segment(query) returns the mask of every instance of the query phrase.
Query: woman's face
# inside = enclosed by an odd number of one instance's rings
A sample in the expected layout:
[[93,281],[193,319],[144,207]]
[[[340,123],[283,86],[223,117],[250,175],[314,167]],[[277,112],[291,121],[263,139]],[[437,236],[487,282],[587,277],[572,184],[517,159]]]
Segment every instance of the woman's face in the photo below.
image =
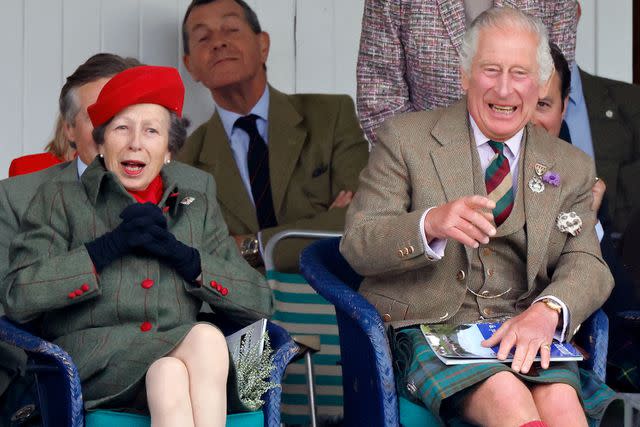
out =
[[106,168],[115,174],[126,189],[137,191],[144,190],[159,173],[163,166],[170,158],[170,153],[168,147],[168,137],[170,122],[169,112],[163,107],[155,104],[137,104],[128,107],[116,115],[106,127],[104,137],[104,143],[100,145],[100,152],[103,156]]

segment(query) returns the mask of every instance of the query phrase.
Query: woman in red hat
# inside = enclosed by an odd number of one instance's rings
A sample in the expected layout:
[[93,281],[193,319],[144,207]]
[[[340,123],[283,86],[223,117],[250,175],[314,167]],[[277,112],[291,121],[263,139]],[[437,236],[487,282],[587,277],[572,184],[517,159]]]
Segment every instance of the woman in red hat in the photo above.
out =
[[42,335],[68,351],[79,369],[86,409],[115,408],[149,409],[154,426],[223,426],[227,409],[242,410],[233,379],[226,380],[233,373],[224,336],[213,324],[195,322],[203,301],[210,304],[214,312],[244,324],[271,314],[272,295],[262,276],[245,263],[228,232],[217,204],[212,176],[170,159],[186,141],[185,121],[181,116],[185,88],[175,68],[145,66],[129,69],[113,77],[103,88],[96,102],[88,108],[100,154],[78,181],[45,183],[31,203],[20,234],[11,248],[11,264],[3,302],[8,316],[18,322],[41,319]]

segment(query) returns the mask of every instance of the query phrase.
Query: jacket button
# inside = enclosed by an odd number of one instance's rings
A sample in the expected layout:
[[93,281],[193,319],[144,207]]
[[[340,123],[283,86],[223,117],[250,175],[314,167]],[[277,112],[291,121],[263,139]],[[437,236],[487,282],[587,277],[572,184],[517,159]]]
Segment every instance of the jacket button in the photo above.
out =
[[465,280],[466,275],[464,271],[462,270],[460,270],[457,272],[456,279],[461,282]]
[[492,316],[493,314],[493,310],[490,308],[484,308],[486,309],[482,309],[484,310],[482,311],[485,316]]
[[404,250],[400,249],[398,251],[398,257],[402,258],[404,255],[403,251]]
[[75,291],[73,291],[69,293],[68,296],[69,299],[74,299],[76,296]]
[[210,283],[210,286],[215,289],[217,284],[218,283],[214,280],[213,279]]
[[382,315],[382,318],[384,322],[390,322],[392,320],[392,316],[388,313],[386,313]]
[[148,289],[155,285],[153,284],[155,283],[152,279],[148,278],[146,279],[145,279],[141,282],[141,286],[145,289]]
[[140,329],[142,332],[146,332],[152,329],[152,325],[150,322],[146,321],[140,325]]
[[89,285],[86,283],[84,283],[81,287],[80,289],[84,292],[88,292],[90,289]]
[[76,289],[74,292],[76,296],[81,296],[84,292],[80,289]]
[[447,311],[444,315],[440,316],[439,320],[445,320],[449,315],[449,314]]
[[413,254],[414,253],[415,249],[413,246],[409,246],[409,254]]
[[220,291],[220,293],[223,295],[221,296],[226,296],[228,293],[228,289],[226,288],[222,288]]
[[487,271],[487,275],[490,277],[492,277],[494,274],[494,270],[493,268],[489,268]]
[[493,253],[491,249],[486,247],[482,249],[482,254],[485,256],[489,256]]

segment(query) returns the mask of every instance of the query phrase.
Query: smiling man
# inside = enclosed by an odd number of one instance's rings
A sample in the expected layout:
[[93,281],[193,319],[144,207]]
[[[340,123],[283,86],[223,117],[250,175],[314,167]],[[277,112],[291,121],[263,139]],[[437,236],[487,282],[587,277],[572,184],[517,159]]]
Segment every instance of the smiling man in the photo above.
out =
[[[268,84],[266,66],[270,43],[269,35],[262,30],[255,12],[242,0],[194,0],[188,8],[183,22],[184,62],[192,77],[209,89],[216,105],[216,111],[208,122],[199,127],[190,137],[179,156],[180,160],[212,174],[218,183],[218,199],[230,232],[235,238],[241,253],[255,267],[260,267],[262,248],[275,233],[291,228],[342,231],[346,209],[356,189],[359,173],[367,162],[368,146],[358,122],[352,100],[344,95],[283,94]],[[281,271],[297,271],[299,251],[310,241],[288,239],[277,247],[276,266]]]
[[[599,418],[614,393],[587,374],[582,385],[576,363],[549,363],[551,339],[569,340],[583,321],[605,301],[614,283],[602,258],[594,230],[595,214],[590,208],[591,188],[595,175],[593,162],[584,154],[529,123],[553,71],[546,31],[541,21],[512,8],[493,8],[481,14],[464,36],[460,61],[465,99],[450,108],[399,115],[384,124],[348,212],[341,252],[356,271],[365,276],[359,291],[378,309],[384,321],[394,327],[392,347],[403,350],[395,353],[400,393],[448,419],[459,415],[471,423],[484,426],[588,425],[586,417]],[[504,359],[513,347],[515,354],[513,363],[446,366],[435,357],[416,325],[422,323],[462,324],[481,321],[504,321],[503,326],[483,346],[499,346],[498,358]],[[560,220],[562,213],[573,213],[580,218],[583,226],[568,230]],[[538,354],[542,363],[533,363]]]

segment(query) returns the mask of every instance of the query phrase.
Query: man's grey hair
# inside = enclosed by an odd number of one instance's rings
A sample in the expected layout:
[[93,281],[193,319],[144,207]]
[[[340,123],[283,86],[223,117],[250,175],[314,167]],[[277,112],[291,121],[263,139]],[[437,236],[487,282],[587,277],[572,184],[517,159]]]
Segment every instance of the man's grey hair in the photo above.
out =
[[538,36],[537,54],[538,72],[538,79],[540,84],[545,83],[549,78],[553,70],[553,60],[550,53],[548,39],[548,33],[546,28],[540,19],[525,13],[517,9],[509,7],[495,7],[487,10],[479,15],[473,22],[470,27],[466,32],[463,38],[460,55],[460,62],[462,69],[465,74],[470,75],[473,60],[477,52],[478,43],[481,30],[491,28],[497,28],[509,30],[516,29],[530,32]]

